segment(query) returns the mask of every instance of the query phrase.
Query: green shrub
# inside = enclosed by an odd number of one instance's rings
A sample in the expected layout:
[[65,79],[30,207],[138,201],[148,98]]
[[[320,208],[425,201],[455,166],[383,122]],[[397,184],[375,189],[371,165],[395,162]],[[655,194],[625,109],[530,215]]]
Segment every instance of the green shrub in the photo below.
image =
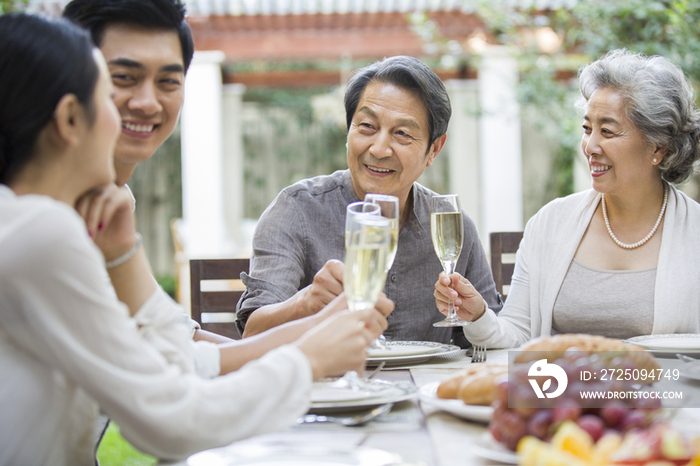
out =
[[137,450],[120,435],[119,427],[113,422],[111,422],[103,438],[98,451],[98,459],[101,466],[152,466],[157,463],[157,459],[153,457],[140,452]]
[[155,277],[158,284],[162,287],[164,291],[174,299],[176,294],[176,281],[174,275],[159,275]]

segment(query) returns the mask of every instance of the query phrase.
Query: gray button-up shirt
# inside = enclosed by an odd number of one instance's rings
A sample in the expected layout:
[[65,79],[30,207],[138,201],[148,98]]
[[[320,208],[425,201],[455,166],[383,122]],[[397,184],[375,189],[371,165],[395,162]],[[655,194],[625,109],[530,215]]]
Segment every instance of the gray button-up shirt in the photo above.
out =
[[[314,276],[330,258],[344,261],[346,205],[359,200],[353,188],[350,170],[343,170],[329,175],[303,180],[282,190],[262,215],[255,230],[249,274],[241,274],[247,289],[237,306],[237,319],[241,333],[250,314],[262,306],[283,301],[313,282]],[[392,267],[388,274],[384,292],[395,304],[395,311],[388,317],[389,327],[383,334],[390,340],[433,341],[447,343],[451,341],[453,328],[433,328],[432,323],[444,319],[435,304],[434,285],[443,269],[432,246],[430,231],[430,199],[436,193],[415,182],[411,194],[413,198],[413,209],[399,233],[398,251]],[[473,221],[463,211],[464,227],[464,245],[455,270],[470,280],[488,303],[491,309],[500,310],[501,305],[496,292],[491,271]]]

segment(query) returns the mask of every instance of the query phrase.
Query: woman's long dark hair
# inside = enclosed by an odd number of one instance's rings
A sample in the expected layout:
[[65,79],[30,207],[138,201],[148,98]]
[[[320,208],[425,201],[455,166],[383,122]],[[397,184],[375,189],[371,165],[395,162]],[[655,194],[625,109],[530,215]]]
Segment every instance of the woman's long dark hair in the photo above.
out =
[[74,94],[86,109],[89,117],[94,119],[93,95],[99,72],[92,52],[94,47],[88,33],[68,21],[21,13],[0,15],[0,183],[7,183],[30,159],[39,133],[51,120],[59,100],[66,94]]

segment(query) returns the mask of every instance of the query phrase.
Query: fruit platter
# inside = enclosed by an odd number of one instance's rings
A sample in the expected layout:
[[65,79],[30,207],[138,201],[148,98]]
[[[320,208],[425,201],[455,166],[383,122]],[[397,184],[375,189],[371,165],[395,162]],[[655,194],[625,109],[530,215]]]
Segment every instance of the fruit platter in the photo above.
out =
[[461,399],[466,403],[490,405],[492,412],[488,428],[491,439],[506,450],[517,453],[517,464],[532,465],[564,465],[568,466],[616,464],[627,465],[662,464],[679,466],[689,464],[700,466],[700,439],[693,439],[671,426],[670,421],[676,410],[662,407],[662,399],[653,396],[655,382],[664,379],[678,380],[678,371],[661,369],[653,355],[620,341],[587,335],[558,335],[538,339],[518,349],[507,371],[501,366],[480,364],[463,371],[444,381],[436,392],[439,397]]

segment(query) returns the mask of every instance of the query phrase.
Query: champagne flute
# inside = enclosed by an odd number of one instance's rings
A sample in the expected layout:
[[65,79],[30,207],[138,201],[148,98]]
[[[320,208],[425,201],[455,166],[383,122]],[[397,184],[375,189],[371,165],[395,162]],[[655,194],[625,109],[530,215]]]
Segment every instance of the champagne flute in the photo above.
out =
[[353,222],[356,216],[365,215],[373,215],[377,216],[380,215],[380,207],[377,205],[362,201],[358,201],[352,203],[347,206],[346,211],[345,238],[345,244],[346,252],[349,245],[349,241],[351,230],[354,226]]
[[[358,215],[356,210],[352,214],[349,209],[346,218],[346,243],[345,268],[343,280],[346,298],[350,311],[358,311],[373,308],[386,282],[386,264],[391,236],[389,220],[376,214]],[[353,389],[359,388],[360,384],[357,374],[351,371],[344,377]],[[366,204],[379,208],[376,204]]]
[[345,256],[344,289],[350,311],[358,311],[374,307],[386,281],[386,263],[391,235],[389,221],[377,215],[357,215],[351,217],[348,223],[350,228],[346,235],[348,245]]
[[[391,239],[390,243],[386,269],[387,274],[392,267],[397,252],[399,232],[399,201],[398,197],[391,195],[370,193],[365,195],[364,201],[379,205],[381,216],[389,219],[391,231]],[[381,335],[371,343],[370,349],[387,349],[385,335]]]
[[[445,273],[450,278],[454,271],[462,249],[464,233],[462,214],[457,194],[433,196],[431,200],[431,237],[436,254],[442,265]],[[449,297],[448,306],[448,316],[443,320],[432,324],[436,327],[451,327],[467,325],[471,323],[463,320],[457,316],[453,299]]]
[[391,238],[389,249],[389,254],[387,260],[386,272],[388,273],[392,266],[397,252],[399,232],[399,200],[396,196],[370,193],[365,195],[365,201],[375,204],[380,206],[380,215],[390,220]]

